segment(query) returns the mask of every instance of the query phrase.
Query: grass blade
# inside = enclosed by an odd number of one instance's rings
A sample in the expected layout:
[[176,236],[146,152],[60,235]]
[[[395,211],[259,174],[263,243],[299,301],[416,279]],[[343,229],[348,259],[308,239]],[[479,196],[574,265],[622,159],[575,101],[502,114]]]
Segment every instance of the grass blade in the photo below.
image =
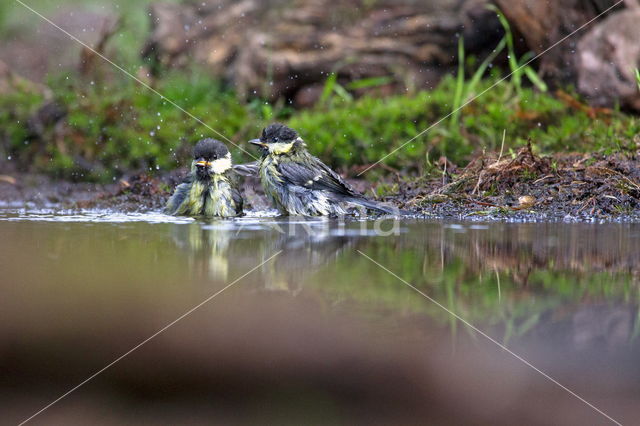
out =
[[475,89],[480,82],[487,68],[504,49],[506,46],[506,38],[503,37],[492,53],[484,60],[475,72],[470,80],[467,84],[467,89],[465,95],[465,99],[475,92]]
[[346,87],[348,90],[352,90],[363,89],[381,86],[385,85],[393,81],[393,78],[389,76],[382,76],[378,77],[374,77],[361,79],[353,81],[347,84]]
[[326,81],[319,101],[322,104],[326,103],[334,92],[334,88],[336,84],[337,80],[337,73],[331,73],[328,77]]
[[458,70],[456,78],[456,84],[452,108],[453,108],[450,124],[452,130],[458,125],[459,119],[459,108],[462,103],[462,99],[464,88],[464,65],[465,61],[464,42],[463,37],[460,37],[458,41]]

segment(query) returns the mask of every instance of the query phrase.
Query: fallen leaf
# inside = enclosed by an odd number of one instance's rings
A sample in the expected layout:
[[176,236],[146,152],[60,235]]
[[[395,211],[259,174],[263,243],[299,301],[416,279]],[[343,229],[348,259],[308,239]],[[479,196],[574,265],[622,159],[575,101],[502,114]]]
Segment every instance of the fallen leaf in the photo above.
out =
[[527,209],[532,207],[536,204],[536,200],[533,196],[527,195],[519,197],[518,201],[519,205],[519,208],[523,209]]

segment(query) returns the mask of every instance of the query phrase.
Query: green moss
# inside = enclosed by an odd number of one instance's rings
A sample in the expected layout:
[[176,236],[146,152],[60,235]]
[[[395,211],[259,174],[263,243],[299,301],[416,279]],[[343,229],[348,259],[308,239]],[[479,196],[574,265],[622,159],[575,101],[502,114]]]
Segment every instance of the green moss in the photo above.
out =
[[[456,163],[464,163],[472,152],[484,149],[500,149],[503,131],[506,131],[505,150],[514,149],[524,145],[529,138],[540,152],[608,150],[613,151],[633,149],[633,136],[640,132],[640,122],[637,118],[613,111],[611,116],[593,119],[585,111],[573,109],[553,96],[528,88],[522,88],[519,95],[509,82],[501,82],[462,110],[460,116],[460,125],[453,128],[440,125],[421,135],[386,159],[385,163],[396,168],[405,169],[417,166],[427,153],[432,159],[444,154]],[[404,144],[450,112],[452,95],[456,84],[454,78],[446,78],[435,91],[408,96],[397,96],[385,99],[363,98],[349,102],[343,101],[302,112],[290,118],[289,123],[305,136],[315,152],[334,164],[345,166],[373,163]],[[480,82],[477,93],[481,93],[492,86],[497,78]]]
[[[0,99],[0,135],[5,153],[20,159],[20,166],[29,166],[61,176],[79,179],[106,181],[130,171],[167,171],[183,165],[194,142],[201,137],[215,137],[224,140],[214,129],[254,155],[258,153],[244,142],[258,135],[261,127],[273,120],[284,121],[298,130],[308,143],[312,152],[337,168],[372,164],[393,151],[384,161],[388,165],[401,171],[424,170],[426,158],[439,158],[442,154],[462,166],[475,151],[500,149],[503,131],[507,131],[504,152],[514,152],[529,139],[540,153],[563,151],[597,151],[612,152],[634,148],[633,137],[640,132],[640,120],[617,111],[594,119],[585,110],[572,108],[553,96],[525,87],[518,91],[508,81],[497,83],[499,76],[477,82],[475,94],[491,87],[485,94],[462,109],[456,123],[444,122],[415,137],[451,112],[456,82],[453,77],[445,78],[435,90],[384,98],[366,97],[357,99],[335,96],[308,110],[296,111],[282,102],[268,104],[258,99],[240,103],[232,91],[200,72],[173,71],[161,78],[155,87],[160,93],[206,123],[202,124],[159,96],[129,80],[102,82],[83,81],[76,77],[62,76],[50,82],[56,100],[67,108],[66,130],[62,138],[53,136],[52,128],[45,132],[45,140],[27,140],[28,132],[25,123],[43,101],[42,96],[22,92]],[[237,162],[248,161],[252,158],[227,142]]]
[[[298,130],[308,143],[312,152],[337,168],[373,164],[389,154],[383,162],[400,171],[434,169],[429,159],[444,156],[463,166],[473,153],[500,148],[504,131],[506,135],[504,152],[515,152],[530,139],[539,153],[566,151],[603,151],[607,153],[636,149],[633,139],[640,131],[640,119],[615,111],[605,116],[589,114],[588,108],[574,108],[549,93],[531,68],[521,68],[514,52],[509,27],[503,22],[507,34],[495,51],[508,50],[511,70],[519,70],[504,82],[496,69],[485,79],[491,60],[478,65],[474,58],[465,58],[461,41],[459,55],[462,63],[458,77],[446,77],[435,90],[381,98],[369,96],[357,99],[348,91],[388,83],[385,77],[356,81],[341,87],[334,74],[328,77],[321,101],[312,110],[296,111],[282,100],[269,104],[257,97],[240,103],[233,92],[202,72],[171,71],[153,85],[159,92],[207,124],[202,124],[160,97],[105,66],[93,82],[74,75],[60,76],[49,82],[55,98],[68,112],[65,131],[61,134],[49,128],[38,139],[30,136],[26,122],[43,102],[42,95],[21,91],[0,97],[0,149],[21,167],[73,178],[105,181],[131,171],[167,171],[184,164],[193,143],[203,135],[223,139],[214,129],[251,153],[258,154],[244,142],[258,135],[261,127],[274,120],[284,121]],[[109,55],[116,62],[135,74],[142,64],[139,55],[139,44],[148,32],[148,17],[144,7],[152,0],[116,1],[113,10],[106,10],[98,0],[73,0],[89,9],[120,14],[124,23],[109,43]],[[0,33],[24,34],[24,26],[15,24],[33,18],[33,13],[15,3],[9,2],[0,7]],[[53,0],[34,0],[29,4],[44,14],[56,13],[58,5]],[[252,158],[227,142],[237,162],[248,161]],[[455,113],[456,108],[479,94],[483,95]],[[366,175],[373,180],[378,172],[374,170]]]
[[16,161],[21,161],[18,155],[25,157],[24,160],[31,158],[33,149],[29,140],[29,133],[27,123],[28,119],[37,109],[44,99],[41,95],[33,92],[24,90],[6,94],[0,97],[0,147],[3,156],[12,158],[16,157]]
[[[247,109],[236,101],[235,96],[199,73],[186,77],[176,73],[168,76],[162,80],[157,88],[167,99],[162,98],[152,92],[133,83],[111,86],[90,85],[80,88],[73,84],[53,84],[58,87],[56,97],[68,107],[67,121],[71,137],[67,139],[65,152],[67,156],[81,156],[92,166],[85,177],[94,179],[105,180],[130,170],[166,171],[180,166],[194,141],[203,137],[218,137],[210,128],[226,135],[236,135],[249,121]],[[67,163],[55,162],[51,171],[64,174],[67,169]],[[165,99],[172,100],[196,117],[201,117],[202,123],[195,120]],[[64,155],[59,151],[54,149],[54,156]]]

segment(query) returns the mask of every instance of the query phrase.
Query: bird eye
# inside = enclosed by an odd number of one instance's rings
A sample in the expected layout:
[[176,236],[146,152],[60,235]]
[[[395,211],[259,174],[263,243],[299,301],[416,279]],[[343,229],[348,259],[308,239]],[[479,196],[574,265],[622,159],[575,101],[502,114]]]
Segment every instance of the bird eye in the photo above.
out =
[[275,137],[273,138],[274,142],[278,142],[278,137]]

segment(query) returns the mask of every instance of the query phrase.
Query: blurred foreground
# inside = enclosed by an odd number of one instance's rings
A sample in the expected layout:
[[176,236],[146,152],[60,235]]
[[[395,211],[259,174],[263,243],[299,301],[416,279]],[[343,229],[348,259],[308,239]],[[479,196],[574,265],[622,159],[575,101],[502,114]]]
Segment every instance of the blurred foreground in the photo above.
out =
[[[0,326],[0,410],[8,424],[23,420],[197,304],[278,251],[278,256],[33,420],[38,424],[191,423],[195,424],[298,423],[579,424],[607,424],[607,419],[458,321],[358,253],[362,251],[501,342],[617,420],[628,424],[640,416],[639,320],[640,229],[637,225],[479,224],[403,222],[396,233],[381,238],[372,222],[337,223],[324,221],[291,221],[251,217],[232,222],[201,223],[158,215],[121,215],[96,212],[72,215],[5,210],[0,215],[1,310],[4,320]],[[380,228],[394,231],[391,221]]]

